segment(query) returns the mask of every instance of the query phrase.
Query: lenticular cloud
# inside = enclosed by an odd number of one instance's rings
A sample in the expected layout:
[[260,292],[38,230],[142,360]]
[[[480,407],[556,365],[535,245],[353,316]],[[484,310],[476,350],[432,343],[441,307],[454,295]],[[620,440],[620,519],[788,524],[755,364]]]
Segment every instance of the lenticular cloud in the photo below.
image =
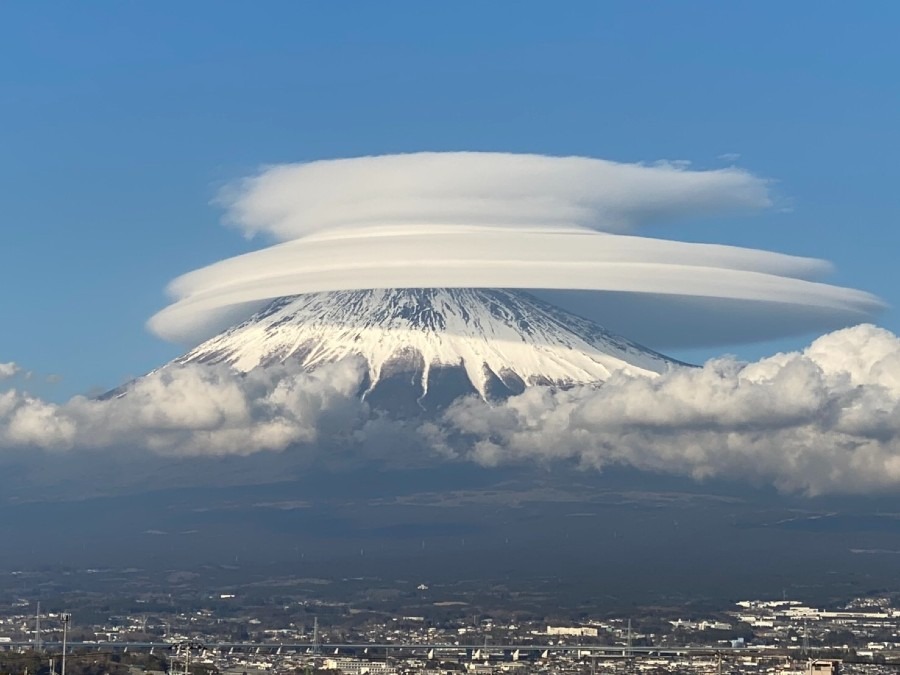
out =
[[224,190],[219,200],[229,211],[232,223],[248,235],[267,233],[282,241],[339,228],[410,225],[424,231],[433,226],[495,225],[516,229],[527,226],[588,228],[606,232],[627,232],[639,226],[675,217],[770,206],[766,183],[741,170],[687,171],[680,163],[626,164],[589,158],[500,153],[453,152],[449,153],[421,153],[320,161],[271,167]]
[[377,288],[521,288],[653,348],[691,347],[754,341],[835,328],[868,320],[882,305],[870,294],[821,283],[830,266],[823,261],[737,247],[670,241],[639,236],[635,233],[646,224],[769,207],[767,182],[737,168],[695,172],[680,164],[625,164],[589,158],[485,153],[421,153],[273,166],[224,190],[220,196],[228,221],[248,236],[263,234],[279,243],[178,277],[168,288],[175,301],[151,319],[150,328],[164,338],[184,343],[196,343],[248,316],[273,298],[312,292]]

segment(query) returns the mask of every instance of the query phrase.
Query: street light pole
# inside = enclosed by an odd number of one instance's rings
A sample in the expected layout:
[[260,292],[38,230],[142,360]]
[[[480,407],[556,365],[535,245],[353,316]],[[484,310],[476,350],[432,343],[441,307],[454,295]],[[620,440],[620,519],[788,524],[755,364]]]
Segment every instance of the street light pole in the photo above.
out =
[[71,613],[62,613],[61,618],[63,625],[62,659],[61,668],[61,675],[66,675],[66,662],[67,640],[67,630],[71,617]]

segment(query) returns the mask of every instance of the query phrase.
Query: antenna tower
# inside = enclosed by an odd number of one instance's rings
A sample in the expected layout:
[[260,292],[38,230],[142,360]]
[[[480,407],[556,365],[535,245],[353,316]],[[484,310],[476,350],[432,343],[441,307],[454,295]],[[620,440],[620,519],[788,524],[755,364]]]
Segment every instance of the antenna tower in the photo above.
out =
[[319,641],[318,622],[318,618],[314,616],[313,646],[314,654],[318,654],[320,649]]

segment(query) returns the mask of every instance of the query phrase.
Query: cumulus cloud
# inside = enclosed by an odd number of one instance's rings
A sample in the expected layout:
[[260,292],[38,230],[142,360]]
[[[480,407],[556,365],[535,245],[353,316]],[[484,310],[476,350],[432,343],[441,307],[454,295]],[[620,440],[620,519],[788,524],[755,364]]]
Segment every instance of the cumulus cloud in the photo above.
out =
[[289,365],[258,369],[243,375],[225,366],[190,365],[165,367],[128,385],[118,395],[99,400],[78,396],[62,404],[48,403],[17,390],[0,393],[0,447],[8,449],[36,449],[56,452],[108,450],[179,456],[245,455],[265,451],[280,451],[290,446],[314,443],[322,432],[337,440],[366,410],[357,395],[363,372],[361,364],[351,359],[307,373]]
[[14,377],[24,372],[22,368],[16,362],[5,362],[0,364],[0,380],[9,379]]
[[615,377],[602,386],[560,390],[533,388],[499,406],[484,406],[473,400],[462,400],[445,413],[442,425],[430,428],[433,441],[447,450],[488,466],[509,462],[570,460],[595,469],[616,465],[706,479],[717,477],[774,485],[783,490],[811,493],[856,493],[900,488],[900,341],[895,335],[868,324],[823,336],[802,352],[781,354],[746,365],[727,358],[710,361],[701,368],[681,368],[655,379]]
[[900,489],[900,338],[873,325],[861,325],[822,336],[803,351],[779,354],[751,363],[717,358],[698,368],[682,367],[655,378],[615,375],[603,385],[561,389],[535,386],[501,403],[489,404],[478,398],[462,399],[429,421],[396,422],[373,413],[359,398],[363,365],[352,359],[306,373],[289,365],[259,369],[243,375],[223,366],[169,366],[131,384],[126,394],[100,401],[78,397],[57,406],[16,391],[0,394],[0,449],[52,453],[88,451],[165,457],[243,455],[298,449],[306,457],[339,454],[348,459],[364,456],[388,462],[414,450],[419,461],[470,461],[485,465],[568,462],[594,471],[617,465],[702,479],[722,478],[775,486],[783,491],[813,494],[883,491]]
[[623,234],[648,223],[770,206],[766,181],[735,168],[695,172],[678,163],[624,164],[589,158],[485,153],[422,153],[274,166],[225,190],[221,199],[229,220],[249,235],[261,233],[284,242],[182,275],[168,287],[175,302],[150,319],[150,329],[166,339],[192,345],[247,317],[275,297],[313,292],[374,288],[523,288],[654,348],[693,347],[759,340],[834,328],[870,319],[883,305],[870,294],[820,283],[829,266],[823,261],[735,247],[668,241]]

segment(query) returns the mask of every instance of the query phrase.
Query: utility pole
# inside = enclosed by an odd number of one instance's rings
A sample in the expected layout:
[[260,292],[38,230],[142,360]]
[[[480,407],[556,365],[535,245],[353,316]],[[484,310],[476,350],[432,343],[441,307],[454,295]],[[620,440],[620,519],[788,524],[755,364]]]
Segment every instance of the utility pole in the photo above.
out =
[[66,662],[67,640],[67,632],[69,623],[71,619],[71,613],[64,613],[60,615],[63,625],[62,661],[61,662],[61,675],[66,675]]
[[40,612],[40,602],[38,601],[37,603],[35,621],[35,651],[40,653],[41,649],[41,635]]

